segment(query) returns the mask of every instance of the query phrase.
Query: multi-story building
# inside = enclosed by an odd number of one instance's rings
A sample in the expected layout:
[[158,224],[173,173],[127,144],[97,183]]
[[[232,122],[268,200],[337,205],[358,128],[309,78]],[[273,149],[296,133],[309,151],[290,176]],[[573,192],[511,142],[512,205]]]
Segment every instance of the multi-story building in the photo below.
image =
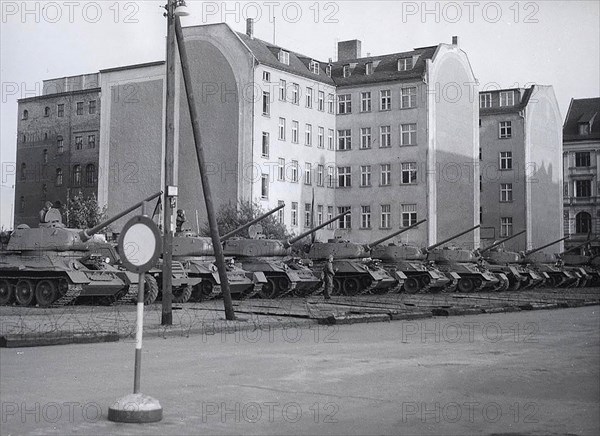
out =
[[[564,201],[564,232],[571,236],[565,245],[566,249],[582,243],[588,239],[599,236],[600,204],[600,98],[589,98],[587,99],[572,99],[564,122],[563,131]],[[596,247],[600,246],[600,240],[592,243]]]
[[68,197],[80,191],[84,196],[97,195],[98,173],[98,151],[100,127],[100,91],[97,73],[43,81],[43,95],[19,100],[18,105],[19,118],[18,127],[16,165],[18,174],[15,189],[15,225],[26,224],[33,226],[39,222],[39,212],[46,201],[51,201],[58,207],[64,207]]
[[[561,213],[562,195],[562,151],[561,118],[552,86],[533,85],[528,89],[519,88],[479,92],[480,121],[480,169],[482,244],[487,245],[496,240],[526,229],[526,234],[508,241],[505,248],[513,250],[523,250],[537,247],[562,237]],[[546,249],[550,253],[559,251],[563,244],[557,244]]]

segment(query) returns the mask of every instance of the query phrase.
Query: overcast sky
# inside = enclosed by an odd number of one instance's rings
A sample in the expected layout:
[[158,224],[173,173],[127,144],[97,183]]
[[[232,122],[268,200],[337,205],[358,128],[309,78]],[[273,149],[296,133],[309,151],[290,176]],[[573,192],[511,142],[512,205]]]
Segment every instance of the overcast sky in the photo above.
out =
[[[405,51],[442,42],[450,43],[453,35],[459,36],[461,47],[466,51],[481,87],[497,84],[503,88],[537,84],[553,85],[564,120],[571,98],[600,97],[600,56],[599,1],[548,1],[526,2],[502,1],[413,2],[409,1],[360,1],[322,2],[306,1],[206,2],[187,0],[191,16],[181,19],[184,26],[226,21],[234,30],[245,31],[245,17],[257,17],[254,36],[272,42],[275,28],[276,44],[318,59],[334,58],[337,40],[358,39],[362,41],[362,54],[374,55]],[[37,2],[1,1],[2,13],[0,29],[2,102],[0,140],[0,159],[2,163],[0,200],[0,226],[10,226],[14,183],[13,171],[16,153],[17,99],[41,94],[41,80],[97,71],[106,68],[164,59],[166,24],[160,8],[166,1],[118,1],[114,0]]]

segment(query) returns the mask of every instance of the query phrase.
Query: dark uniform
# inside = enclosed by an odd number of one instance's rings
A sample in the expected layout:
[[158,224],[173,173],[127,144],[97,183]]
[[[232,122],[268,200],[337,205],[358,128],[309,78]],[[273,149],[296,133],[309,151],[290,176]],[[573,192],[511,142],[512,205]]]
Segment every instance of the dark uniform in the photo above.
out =
[[335,272],[333,266],[333,259],[330,257],[327,262],[327,263],[323,272],[324,274],[324,279],[325,283],[324,290],[323,294],[325,299],[330,299],[330,295],[333,288],[333,280]]
[[176,226],[176,232],[181,232],[183,224],[186,222],[185,211],[181,209],[177,209]]

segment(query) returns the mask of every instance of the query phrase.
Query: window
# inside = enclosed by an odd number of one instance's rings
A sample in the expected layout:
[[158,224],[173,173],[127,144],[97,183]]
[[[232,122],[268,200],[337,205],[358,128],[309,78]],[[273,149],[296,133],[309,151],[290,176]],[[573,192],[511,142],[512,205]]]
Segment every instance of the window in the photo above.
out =
[[308,146],[312,146],[312,125],[310,124],[306,124],[305,129],[305,145]]
[[492,94],[490,93],[479,94],[480,106],[480,108],[488,108],[492,107]]
[[500,184],[500,202],[512,202],[512,183],[502,183],[504,184]]
[[334,130],[332,129],[328,129],[328,149],[330,150],[334,150]]
[[402,216],[402,227],[408,227],[412,225],[416,224],[417,220],[416,204],[401,204]]
[[294,227],[298,225],[298,203],[296,202],[292,202],[291,209],[291,225],[294,226]]
[[590,152],[576,152],[575,155],[575,166],[578,167],[589,167],[591,162],[590,157]]
[[512,152],[500,152],[500,170],[511,170],[512,168]]
[[87,185],[92,186],[96,184],[97,182],[96,168],[94,164],[88,164],[86,167],[86,181]]
[[95,114],[96,112],[96,100],[91,100],[93,101],[89,101],[88,112],[90,114]]
[[[351,213],[349,213],[339,219],[339,228],[342,229],[350,229],[351,227]],[[338,215],[351,210],[351,206],[344,206],[342,207],[338,207]]]
[[575,196],[578,198],[582,198],[591,197],[591,180],[576,180],[575,183]]
[[307,162],[306,164],[305,162],[304,184],[307,185],[311,185],[312,183],[312,175],[311,177],[312,164]]
[[280,50],[279,53],[278,58],[280,62],[284,64],[289,65],[289,52],[287,52],[284,50]]
[[270,72],[266,71],[263,71],[262,76],[262,78],[264,82],[270,82],[271,78],[271,76]]
[[62,186],[63,184],[63,172],[61,168],[57,168],[56,171],[55,185],[58,186]]
[[380,167],[380,185],[383,186],[389,186],[391,183],[391,164],[382,164]]
[[319,91],[318,94],[318,110],[320,111],[324,111],[325,109],[325,95],[323,91]]
[[324,148],[324,128],[319,126],[318,129],[318,148]]
[[373,63],[371,62],[367,62],[365,66],[365,75],[371,75],[373,72]]
[[589,135],[590,131],[590,124],[589,122],[585,122],[583,123],[579,123],[578,128],[579,126],[579,135]]
[[298,174],[299,168],[298,161],[294,160],[292,160],[292,174],[291,181],[297,183],[298,181]]
[[351,113],[351,94],[346,94],[342,95],[338,95],[338,113],[341,114],[347,114]]
[[81,184],[81,166],[77,164],[73,166],[72,181],[72,185],[77,187],[82,185]]
[[280,79],[279,94],[279,100],[282,101],[286,101],[287,95],[286,81],[282,79]]
[[23,162],[21,165],[20,170],[20,180],[25,181],[27,178],[27,174],[26,163]]
[[24,133],[22,137],[22,141],[24,144],[27,140],[27,138],[25,134]]
[[278,131],[278,139],[284,141],[285,141],[286,123],[286,122],[285,118],[279,118]]
[[317,205],[317,225],[322,225],[324,221],[323,220],[323,205]]
[[344,129],[342,130],[338,130],[338,150],[350,150],[351,148],[351,130],[349,129]]
[[48,140],[48,134],[46,131],[44,134],[44,139],[45,141]]
[[391,127],[389,126],[381,126],[380,129],[380,148],[389,148],[391,145]]
[[82,149],[83,141],[83,137],[81,136],[75,136],[75,145],[77,150],[81,150]]
[[45,149],[43,151],[43,163],[46,164],[48,163],[48,151],[49,150]]
[[328,113],[333,114],[334,112],[334,95],[332,94],[328,94],[328,102],[327,100],[328,106]]
[[512,125],[511,121],[503,121],[499,123],[499,138],[502,139],[510,138],[512,135]]
[[565,197],[569,197],[569,184],[568,182],[564,182],[563,185],[563,196]]
[[88,148],[93,149],[95,148],[95,135],[88,135]]
[[312,108],[313,104],[313,89],[309,87],[307,87],[306,90],[306,107],[308,108]]
[[320,164],[318,165],[317,174],[317,186],[323,186],[324,184],[324,165]]
[[328,186],[329,188],[333,188],[334,186],[334,167],[330,166],[327,168]]
[[266,91],[263,91],[262,104],[262,114],[266,116],[270,116],[270,93]]
[[391,228],[391,205],[387,204],[383,205],[381,205],[381,212],[380,227],[384,229],[388,229]]
[[412,57],[408,57],[410,58],[404,58],[398,59],[398,63],[397,68],[398,66],[398,71],[404,71],[411,70],[413,67],[413,61]]
[[364,206],[361,206],[361,228],[364,229],[370,229],[371,227],[371,207],[368,205]]
[[310,69],[314,74],[319,75],[320,73],[320,66],[319,62],[317,62],[313,60],[313,61],[310,62]]
[[44,115],[45,117],[49,117],[50,115],[50,109],[49,107],[45,107],[44,111]]
[[298,143],[299,141],[299,136],[298,138],[299,132],[299,125],[298,121],[293,120],[292,123],[292,137],[291,139],[292,143]]
[[23,213],[25,212],[25,200],[24,196],[20,196],[20,212]]
[[381,90],[380,93],[380,110],[384,111],[386,110],[390,110],[391,108],[391,91],[389,90]]
[[[278,217],[277,219],[280,224],[284,224],[284,208],[282,208],[278,210]],[[284,205],[284,201],[280,200],[278,200],[278,207]]]
[[592,223],[590,214],[586,212],[579,212],[576,216],[576,233],[591,233],[592,229]]
[[331,65],[327,65],[326,68],[326,72],[327,76],[331,77],[332,71],[332,67]]
[[369,127],[364,127],[366,128],[361,128],[361,134],[360,149],[367,149],[371,148],[371,128]]
[[64,104],[58,104],[57,107],[57,116],[60,117],[64,117]]
[[57,136],[57,152],[58,154],[62,154],[64,151],[64,144],[63,137],[61,136]]
[[29,116],[29,114],[28,110],[24,110],[22,114],[22,120],[27,120]]
[[371,166],[369,165],[364,165],[360,167],[361,171],[361,175],[360,184],[361,187],[367,187],[371,186]]
[[513,222],[512,217],[501,217],[500,237],[505,237],[512,236],[513,232]]
[[503,91],[505,92],[500,92],[500,107],[509,106],[513,106],[514,104],[514,92],[512,91]]
[[344,65],[343,68],[343,77],[346,78],[350,76],[350,66],[348,65]]
[[401,108],[411,108],[416,107],[416,87],[408,87],[401,90]]
[[299,84],[295,83],[293,83],[292,92],[292,103],[298,105],[299,103]]
[[[329,221],[333,219],[333,210],[334,210],[333,206],[328,206],[327,209],[327,220]],[[327,226],[328,229],[333,229],[334,227],[334,222],[330,222]]]
[[268,199],[269,178],[268,174],[262,174],[261,177],[261,198],[264,199]]
[[312,207],[311,203],[305,203],[305,217],[304,228],[308,228],[312,227]]
[[417,180],[417,170],[416,163],[412,162],[413,163],[401,163],[401,184],[416,184]]
[[262,142],[261,153],[262,157],[268,158],[269,156],[269,132],[262,132]]
[[338,187],[342,188],[347,187],[351,187],[351,167],[338,167]]
[[409,124],[401,124],[401,145],[403,146],[416,145],[417,141],[416,140],[417,131],[416,133],[416,123],[411,123]]
[[77,102],[76,105],[76,114],[79,115],[83,115],[83,108],[84,110],[83,102]]
[[278,180],[283,181],[285,178],[285,159],[283,158],[278,158]]
[[361,92],[361,112],[370,112],[371,110],[371,92]]

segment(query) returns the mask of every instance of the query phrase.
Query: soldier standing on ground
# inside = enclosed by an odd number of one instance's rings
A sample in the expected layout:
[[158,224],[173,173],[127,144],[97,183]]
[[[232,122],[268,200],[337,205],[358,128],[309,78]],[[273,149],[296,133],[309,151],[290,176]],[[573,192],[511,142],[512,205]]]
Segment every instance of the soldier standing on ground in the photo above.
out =
[[335,273],[333,265],[333,257],[331,254],[328,259],[327,263],[323,272],[325,281],[324,292],[324,299],[331,299],[330,295],[333,288],[333,278]]

